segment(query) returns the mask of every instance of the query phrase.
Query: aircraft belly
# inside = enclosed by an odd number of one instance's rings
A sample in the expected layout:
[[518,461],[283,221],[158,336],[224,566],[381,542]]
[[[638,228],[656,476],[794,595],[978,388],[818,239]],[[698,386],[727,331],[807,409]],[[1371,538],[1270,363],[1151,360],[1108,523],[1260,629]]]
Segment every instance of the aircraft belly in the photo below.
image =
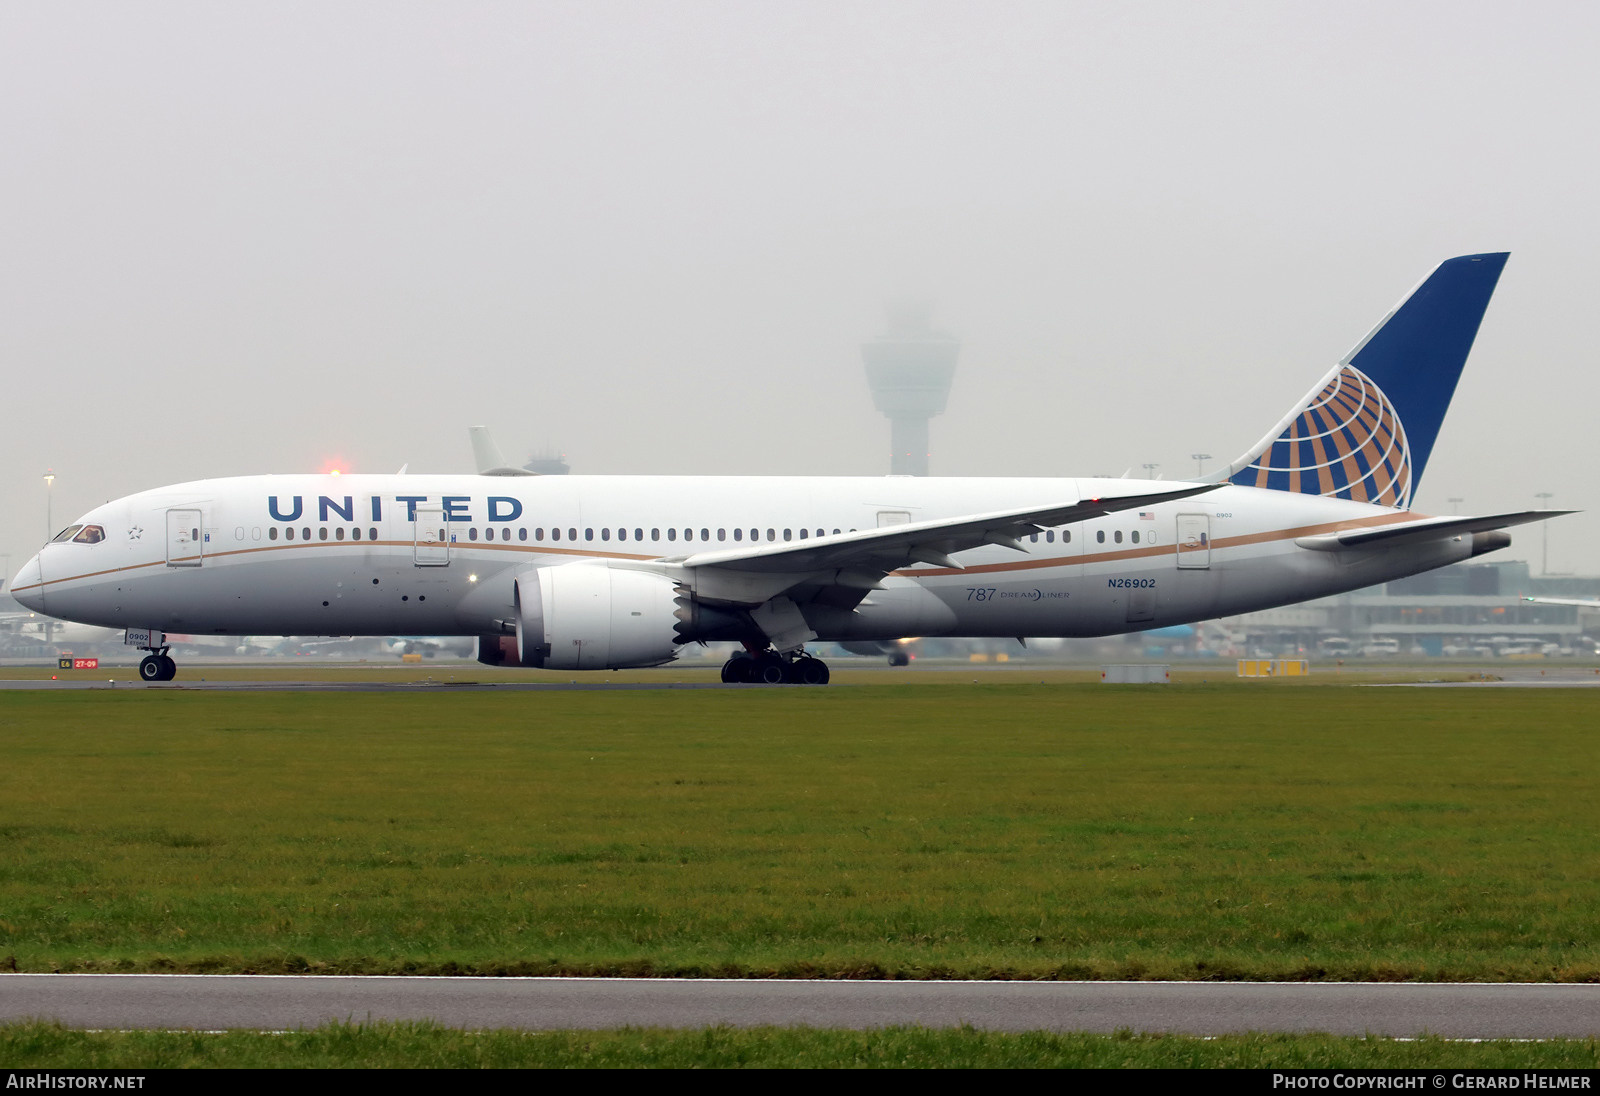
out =
[[962,622],[949,603],[948,595],[905,577],[890,577],[884,581],[884,588],[873,592],[852,613],[822,606],[806,612],[807,621],[821,639],[896,639],[906,637],[950,634]]
[[1466,536],[1396,548],[1379,547],[1340,552],[1315,552],[1288,545],[1256,545],[1214,552],[1209,570],[1175,572],[1171,586],[1176,596],[1163,602],[1156,626],[1211,619],[1316,599],[1367,587],[1470,558],[1471,538]]
[[[378,564],[356,556],[292,560],[218,560],[198,568],[143,568],[137,582],[127,582],[112,600],[116,611],[107,619],[94,621],[109,626],[153,626],[176,632],[223,634],[369,635],[406,634],[453,634],[461,630],[457,622],[458,587],[468,586],[467,577],[439,573],[443,570]],[[86,588],[84,602],[104,601]]]
[[981,576],[975,576],[946,593],[961,618],[959,634],[992,637],[1024,636],[1055,637],[1083,634],[1083,628],[1094,626],[1085,619],[1096,615],[1096,607],[1085,596],[1086,586],[1079,567],[1027,573],[1026,578],[985,582]]
[[1189,570],[1172,567],[1161,578],[1162,590],[1158,603],[1156,622],[1150,627],[1158,627],[1210,618],[1217,615],[1218,589],[1214,573],[1210,570]]

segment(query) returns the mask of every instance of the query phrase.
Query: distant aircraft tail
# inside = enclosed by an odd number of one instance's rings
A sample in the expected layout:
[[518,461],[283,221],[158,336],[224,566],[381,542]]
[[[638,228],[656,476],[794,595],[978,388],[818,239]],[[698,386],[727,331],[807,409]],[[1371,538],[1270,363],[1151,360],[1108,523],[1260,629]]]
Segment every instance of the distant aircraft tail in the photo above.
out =
[[1448,259],[1437,267],[1259,443],[1224,470],[1206,478],[1248,486],[1350,499],[1401,508],[1410,506],[1466,360],[1508,254],[1490,253]]
[[469,436],[473,447],[476,470],[479,475],[504,476],[526,476],[538,474],[511,466],[491,436],[487,426],[469,426]]

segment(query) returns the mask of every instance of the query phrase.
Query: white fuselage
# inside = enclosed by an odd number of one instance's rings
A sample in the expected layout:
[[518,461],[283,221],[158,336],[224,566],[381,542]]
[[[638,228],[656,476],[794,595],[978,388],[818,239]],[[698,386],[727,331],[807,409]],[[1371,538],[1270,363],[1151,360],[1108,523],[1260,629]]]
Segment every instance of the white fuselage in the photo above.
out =
[[[1181,486],[1119,480],[1041,479],[284,475],[196,481],[137,494],[97,507],[78,521],[105,529],[99,543],[52,542],[22,570],[13,586],[19,600],[51,616],[100,626],[233,635],[492,635],[513,615],[513,579],[531,569],[595,559],[644,562],[763,545],[915,522]],[[993,544],[959,553],[960,568],[915,563],[894,572],[857,607],[801,606],[819,640],[891,639],[906,636],[1089,636],[1135,631],[1250,611],[1353,589],[1465,559],[1471,554],[1471,536],[1432,541],[1401,550],[1316,551],[1297,546],[1295,539],[1416,519],[1409,511],[1314,496],[1227,485],[1192,498],[1052,529],[1022,539],[1023,552]]]

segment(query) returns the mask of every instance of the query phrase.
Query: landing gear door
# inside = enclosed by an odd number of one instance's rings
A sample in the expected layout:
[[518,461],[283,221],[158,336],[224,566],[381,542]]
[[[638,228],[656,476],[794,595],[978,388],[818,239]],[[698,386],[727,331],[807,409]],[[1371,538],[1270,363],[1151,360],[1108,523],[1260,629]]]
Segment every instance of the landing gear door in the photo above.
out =
[[1205,569],[1209,567],[1209,514],[1179,514],[1176,519],[1177,523],[1176,549],[1177,553],[1177,567],[1181,569]]
[[448,526],[443,509],[425,509],[420,507],[415,511],[414,526],[414,563],[418,566],[447,566],[450,561],[450,543],[448,537]]
[[169,567],[198,567],[202,565],[204,532],[202,512],[197,509],[174,509],[167,511],[167,525],[166,534],[167,556],[166,562]]

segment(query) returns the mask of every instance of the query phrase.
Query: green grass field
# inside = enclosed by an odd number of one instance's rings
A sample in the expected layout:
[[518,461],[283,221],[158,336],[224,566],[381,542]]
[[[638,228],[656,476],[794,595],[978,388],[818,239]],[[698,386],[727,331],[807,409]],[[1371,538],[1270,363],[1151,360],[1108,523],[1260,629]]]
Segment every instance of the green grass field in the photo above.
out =
[[883,684],[834,689],[495,692],[436,690],[371,694],[119,690],[4,693],[0,706],[0,967],[20,970],[575,973],[863,976],[1581,980],[1600,978],[1596,693],[1583,691],[1360,689],[1288,682],[1128,687],[1023,684],[1011,673],[948,684]]

